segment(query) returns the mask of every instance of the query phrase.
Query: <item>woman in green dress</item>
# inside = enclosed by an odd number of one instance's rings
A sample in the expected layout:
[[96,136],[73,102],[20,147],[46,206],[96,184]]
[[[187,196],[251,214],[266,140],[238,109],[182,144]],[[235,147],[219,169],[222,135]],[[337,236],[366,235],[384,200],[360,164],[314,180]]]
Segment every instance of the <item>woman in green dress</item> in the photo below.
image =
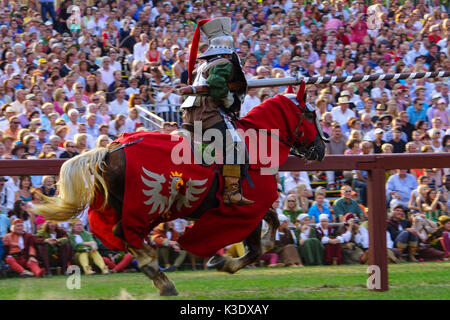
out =
[[297,217],[300,224],[295,231],[298,233],[297,238],[299,239],[299,243],[298,250],[304,265],[324,265],[324,247],[320,240],[316,237],[316,231],[313,222],[310,218],[308,214],[301,214]]

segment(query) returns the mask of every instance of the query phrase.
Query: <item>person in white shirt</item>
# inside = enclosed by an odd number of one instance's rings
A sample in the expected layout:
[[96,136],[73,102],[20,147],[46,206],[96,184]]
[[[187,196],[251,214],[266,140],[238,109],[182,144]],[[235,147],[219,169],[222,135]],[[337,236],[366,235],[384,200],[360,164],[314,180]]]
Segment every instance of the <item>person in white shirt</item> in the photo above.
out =
[[421,13],[420,12],[418,9],[415,9],[410,16],[410,19],[412,19],[412,21],[415,21],[413,25],[413,27],[417,32],[423,29],[423,24],[420,20]]
[[146,53],[148,50],[148,46],[149,44],[148,39],[148,35],[144,33],[143,32],[140,36],[141,41],[135,44],[134,47],[133,51],[134,55],[134,60],[145,62],[146,60]]
[[94,140],[98,137],[93,137],[91,134],[87,133],[87,127],[86,123],[79,123],[78,126],[78,134],[86,134],[87,137],[86,142],[86,148],[89,149],[94,149],[96,146],[96,140]]
[[381,102],[380,99],[383,92],[385,92],[388,96],[389,99],[391,99],[391,92],[386,87],[385,89],[386,82],[382,80],[377,82],[376,83],[376,87],[372,88],[370,94],[371,99],[372,99],[379,103]]
[[140,90],[138,86],[138,79],[136,78],[130,78],[128,81],[129,87],[125,89],[126,96],[130,97],[133,94],[139,94],[140,92]]
[[426,49],[422,48],[421,46],[421,42],[417,40],[413,42],[413,49],[407,52],[408,53],[404,56],[403,61],[405,62],[405,66],[407,67],[415,64],[415,59],[418,57],[427,53]]
[[15,73],[15,69],[13,65],[14,64],[6,64],[5,69],[5,71],[0,78],[0,83],[3,83],[3,81],[8,79],[12,78],[14,73]]
[[448,33],[446,38],[441,39],[437,44],[440,48],[440,52],[446,53],[449,42],[450,37],[450,33]]
[[102,81],[108,86],[113,82],[114,82],[114,74],[113,74],[115,70],[111,65],[111,61],[110,57],[106,56],[102,59],[101,68],[97,70],[100,72]]
[[284,188],[283,189],[285,194],[287,194],[291,191],[295,189],[299,184],[304,184],[306,187],[308,194],[307,196],[309,197],[313,195],[310,183],[310,180],[308,175],[306,171],[295,172],[293,171],[291,172],[286,172],[284,175],[283,184]]
[[109,54],[110,59],[111,57],[112,64],[111,62],[111,67],[116,70],[122,70],[122,66],[120,62],[118,60],[118,52],[114,49],[110,49]]
[[129,102],[124,98],[126,97],[125,88],[121,87],[120,87],[115,90],[115,93],[116,99],[112,101],[109,105],[109,110],[111,115],[112,114],[114,118],[116,115],[121,114],[126,115],[128,112],[128,108]]
[[115,120],[110,121],[109,124],[108,135],[115,137],[117,137],[122,133],[126,132],[127,129],[126,124],[126,116],[123,114],[119,114],[113,119]]
[[97,9],[94,14],[94,19],[93,19],[88,22],[86,27],[90,30],[91,34],[95,35],[96,37],[100,37],[102,36],[102,32],[105,28],[106,26],[105,22],[101,19],[101,14]]
[[[367,221],[361,224],[357,218],[352,218],[348,220],[349,226],[346,232],[341,235],[345,243],[346,242],[353,242],[358,245],[363,249],[365,253],[361,260],[363,263],[367,261],[368,256],[369,242],[369,233],[367,228],[368,226]],[[395,256],[394,244],[388,231],[386,231],[386,237],[387,251],[390,261],[396,262],[397,260]],[[351,231],[352,229],[356,231],[353,234]],[[353,240],[351,239],[353,235]]]
[[154,22],[156,18],[156,17],[160,16],[163,12],[162,2],[158,1],[156,4],[156,6],[151,5],[152,9],[151,8],[150,19],[149,23],[150,22]]
[[56,154],[57,158],[66,150],[58,145],[61,143],[61,139],[59,136],[55,135],[51,135],[49,139],[50,145],[51,143],[52,152],[54,152]]
[[139,121],[139,114],[137,109],[135,108],[131,108],[130,110],[129,108],[128,116],[126,119],[125,124],[126,128],[126,132],[134,132],[136,129],[136,125]]
[[10,105],[13,110],[18,114],[22,113],[24,110],[24,104],[26,96],[26,91],[22,89],[20,89],[16,91],[16,100],[11,103]]
[[348,119],[352,117],[355,117],[355,112],[349,109],[349,105],[350,101],[349,101],[347,96],[343,96],[338,99],[338,106],[332,108],[331,112],[333,120],[338,122],[341,126],[347,123]]
[[252,108],[260,104],[261,102],[260,98],[256,95],[258,89],[256,88],[252,88],[248,90],[248,91],[241,106],[240,115],[242,117],[246,115]]
[[69,131],[66,137],[67,140],[73,140],[74,136],[78,133],[79,113],[76,109],[70,109],[68,113],[69,120],[70,120],[67,124],[68,128],[69,126]]
[[8,180],[9,179],[3,176],[0,176],[0,209],[2,214],[6,214],[8,211],[13,209],[15,197],[15,190],[7,185]]
[[177,107],[180,103],[181,96],[173,93],[175,90],[174,88],[170,88],[168,84],[163,84],[161,87],[161,92],[158,93],[156,99],[157,101],[156,114],[162,118],[166,121],[177,121],[176,111],[177,113]]

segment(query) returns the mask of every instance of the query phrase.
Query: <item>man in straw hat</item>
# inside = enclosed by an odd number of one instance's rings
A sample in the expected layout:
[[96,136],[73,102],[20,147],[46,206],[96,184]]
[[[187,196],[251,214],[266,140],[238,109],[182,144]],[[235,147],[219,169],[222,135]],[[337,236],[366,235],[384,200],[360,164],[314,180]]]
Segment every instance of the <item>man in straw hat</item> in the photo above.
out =
[[332,108],[331,112],[334,120],[337,121],[342,127],[347,122],[349,118],[354,117],[355,117],[355,112],[350,109],[349,108],[350,101],[346,95],[341,95],[341,96],[338,100],[338,106]]
[[[195,121],[201,121],[202,130],[213,128],[221,131],[224,144],[223,160],[224,164],[222,173],[225,179],[224,196],[223,200],[225,204],[247,205],[254,202],[247,199],[241,194],[240,180],[241,176],[241,166],[236,159],[237,143],[241,141],[230,119],[238,116],[245,93],[246,88],[231,90],[227,87],[229,82],[239,82],[246,83],[240,60],[234,48],[234,41],[231,35],[231,18],[218,18],[201,20],[198,24],[192,41],[188,67],[189,84],[196,86],[205,85],[209,88],[209,96],[189,96],[180,107],[184,110],[183,120],[184,120],[183,128],[193,131]],[[209,47],[199,58],[205,61],[194,70],[200,36],[200,30],[208,37]],[[225,156],[226,151],[232,152],[233,159]],[[232,145],[227,146],[226,140],[233,141]]]

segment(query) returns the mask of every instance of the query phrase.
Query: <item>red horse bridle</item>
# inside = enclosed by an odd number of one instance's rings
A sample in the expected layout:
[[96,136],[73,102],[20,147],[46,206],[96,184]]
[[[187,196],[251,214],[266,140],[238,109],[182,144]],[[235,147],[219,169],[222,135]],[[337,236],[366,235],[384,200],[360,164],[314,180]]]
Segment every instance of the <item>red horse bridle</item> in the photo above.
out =
[[[315,108],[305,101],[305,89],[306,85],[305,82],[302,82],[299,87],[295,100],[292,96],[288,97],[291,101],[298,105],[301,111],[301,116],[297,125],[292,135],[288,137],[286,142],[278,136],[278,140],[290,148],[290,154],[300,157],[309,157],[312,153],[316,151],[314,145],[307,149],[305,147],[315,142],[308,143],[304,142],[298,143],[299,138],[304,134],[300,129],[300,127],[304,120],[314,124],[320,138],[324,143],[329,143],[328,137],[326,136],[321,128],[316,112]],[[286,92],[290,94],[294,94],[291,85]],[[307,150],[304,152],[300,152],[299,149],[303,149],[304,148]]]

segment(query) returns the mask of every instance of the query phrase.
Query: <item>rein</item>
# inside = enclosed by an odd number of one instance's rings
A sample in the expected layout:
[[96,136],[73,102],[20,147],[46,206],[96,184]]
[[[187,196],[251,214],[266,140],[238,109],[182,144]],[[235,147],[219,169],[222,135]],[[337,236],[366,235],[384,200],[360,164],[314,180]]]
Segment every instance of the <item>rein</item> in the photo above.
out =
[[121,149],[134,144],[138,142],[139,142],[145,138],[141,138],[124,144],[123,144],[113,149],[108,151],[108,154],[110,154]]

